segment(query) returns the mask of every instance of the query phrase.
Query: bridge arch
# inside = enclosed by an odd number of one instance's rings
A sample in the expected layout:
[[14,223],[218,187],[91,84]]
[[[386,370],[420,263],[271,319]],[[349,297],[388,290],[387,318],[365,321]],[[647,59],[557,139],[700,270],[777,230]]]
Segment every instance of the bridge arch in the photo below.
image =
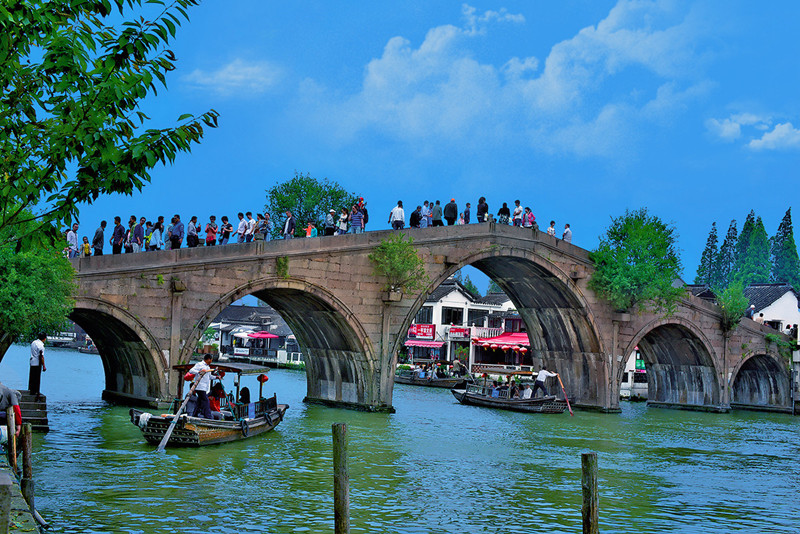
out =
[[[623,353],[623,358],[627,358],[637,347],[644,358],[647,367],[648,387],[648,404],[672,407],[702,408],[716,411],[720,409],[722,395],[718,359],[707,336],[692,322],[679,317],[670,317],[653,320],[642,327],[633,337]],[[625,366],[620,364],[616,378],[617,385],[621,382]]]
[[731,406],[735,408],[786,411],[786,406],[791,406],[791,375],[785,363],[779,355],[769,354],[753,354],[737,363],[732,371],[730,380],[731,394]]
[[380,398],[371,391],[378,386],[378,364],[374,347],[357,316],[343,303],[327,289],[300,279],[290,278],[266,277],[237,287],[223,295],[211,305],[193,328],[178,360],[185,363],[191,355],[191,349],[197,342],[205,329],[221,311],[244,296],[253,295],[265,302],[281,315],[296,337],[305,359],[307,380],[307,400],[314,402],[360,405],[370,405],[370,399]]
[[103,398],[109,401],[130,404],[146,404],[155,405],[165,390],[167,381],[165,359],[158,342],[151,333],[135,316],[118,306],[99,298],[82,296],[76,299],[70,319],[86,331],[97,347],[103,365],[106,383]]
[[494,280],[512,301],[525,324],[531,345],[530,355],[536,365],[544,364],[560,373],[567,389],[578,404],[595,404],[605,399],[606,375],[601,339],[595,319],[583,293],[574,281],[554,263],[534,252],[512,247],[494,247],[467,255],[439,272],[415,300],[403,322],[393,348],[395,354],[405,338],[405,333],[427,297],[452,274],[467,265],[473,266]]

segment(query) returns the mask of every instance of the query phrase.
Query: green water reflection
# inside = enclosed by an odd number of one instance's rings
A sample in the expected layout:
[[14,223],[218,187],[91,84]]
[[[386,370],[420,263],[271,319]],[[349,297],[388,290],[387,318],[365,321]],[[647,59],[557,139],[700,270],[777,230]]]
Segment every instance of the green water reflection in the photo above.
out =
[[[291,371],[271,371],[267,390],[292,405],[283,423],[272,433],[242,442],[193,450],[170,450],[164,455],[154,454],[128,419],[127,409],[99,402],[103,373],[98,357],[66,351],[51,351],[42,389],[49,395],[52,432],[36,439],[37,506],[58,532],[279,532],[332,532],[331,423],[346,422],[349,428],[351,468],[351,521],[353,533],[481,533],[580,532],[580,452],[593,449],[599,453],[602,531],[623,533],[800,532],[800,514],[797,509],[800,486],[800,419],[782,415],[753,413],[711,414],[650,409],[640,404],[623,404],[622,414],[610,415],[577,412],[575,417],[515,414],[457,405],[449,392],[398,385],[395,390],[396,415],[371,414],[304,405],[305,374]],[[23,386],[28,347],[12,347],[0,367],[0,378],[11,385]]]

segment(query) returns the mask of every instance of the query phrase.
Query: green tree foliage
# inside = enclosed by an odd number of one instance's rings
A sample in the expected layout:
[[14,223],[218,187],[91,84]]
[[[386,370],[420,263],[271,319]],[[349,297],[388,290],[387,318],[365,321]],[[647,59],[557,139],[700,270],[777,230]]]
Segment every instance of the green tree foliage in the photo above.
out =
[[737,255],[734,270],[733,279],[742,283],[745,288],[754,283],[764,283],[769,282],[770,270],[770,251],[769,240],[761,218],[756,216],[752,210],[748,216],[737,243]]
[[635,211],[626,210],[624,215],[614,218],[596,250],[589,254],[596,268],[588,285],[618,310],[631,310],[637,305],[650,305],[657,309],[671,313],[680,297],[684,294],[683,288],[672,285],[680,275],[681,263],[676,245],[677,234],[674,227],[663,222],[656,216],[649,214],[645,207]]
[[429,282],[428,276],[424,269],[423,261],[414,248],[412,238],[408,238],[402,233],[394,233],[389,237],[383,240],[369,255],[369,259],[373,262],[375,275],[386,280],[383,290],[404,292],[406,291],[425,288]]
[[714,288],[725,288],[729,286],[733,279],[734,269],[736,262],[737,226],[735,219],[730,224],[725,238],[721,246],[714,271],[714,275],[710,285]]
[[730,284],[725,288],[716,293],[716,300],[722,311],[721,328],[724,334],[731,332],[737,327],[749,304],[748,300],[745,296],[743,290],[744,286],[739,280]]
[[775,282],[788,282],[795,288],[800,289],[800,262],[793,233],[793,227],[791,217],[791,208],[789,208],[785,214],[779,226],[775,235],[771,240],[771,256],[772,260],[771,279]]
[[501,293],[504,291],[500,287],[495,281],[490,279],[489,284],[487,290],[487,294],[492,293]]
[[477,296],[481,296],[481,294],[477,287],[471,280],[467,274],[465,277],[460,269],[453,274],[454,279],[463,285],[462,286],[470,292]]
[[200,0],[49,0],[45,1],[21,0],[0,2],[0,84],[2,88],[0,103],[0,231],[34,221],[38,223],[28,232],[5,232],[5,237],[22,243],[24,248],[53,242],[57,235],[51,227],[66,226],[78,217],[78,204],[95,201],[100,195],[112,193],[130,194],[150,181],[150,170],[159,164],[173,161],[179,152],[186,152],[203,137],[203,126],[216,127],[218,114],[212,110],[200,115],[180,114],[177,126],[155,127],[140,107],[143,100],[166,84],[166,73],[174,69],[175,55],[166,48],[190,8]]
[[697,284],[706,284],[711,285],[713,281],[715,266],[719,254],[718,247],[718,240],[716,224],[715,221],[712,225],[707,241],[706,246],[702,254],[700,264],[697,270],[697,274],[694,283]]
[[279,236],[282,232],[284,215],[287,210],[292,212],[296,220],[295,236],[304,236],[304,227],[310,222],[314,222],[321,236],[325,218],[331,208],[337,212],[334,219],[336,221],[342,209],[350,209],[357,201],[357,195],[347,192],[341,185],[334,181],[326,178],[319,180],[308,174],[304,175],[295,171],[295,176],[266,190],[267,196],[267,202],[265,209],[273,219],[273,236]]

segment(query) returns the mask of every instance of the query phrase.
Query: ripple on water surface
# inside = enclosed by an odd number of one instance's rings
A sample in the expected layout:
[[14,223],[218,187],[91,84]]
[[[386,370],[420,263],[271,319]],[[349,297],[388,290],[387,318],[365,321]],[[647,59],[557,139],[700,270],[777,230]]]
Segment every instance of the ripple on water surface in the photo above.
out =
[[[267,389],[292,406],[277,431],[238,443],[155,454],[128,419],[128,410],[98,401],[104,373],[96,356],[51,349],[44,384],[50,405],[52,433],[35,438],[37,505],[58,532],[103,532],[146,533],[332,532],[331,423],[348,423],[351,488],[351,530],[355,533],[483,533],[580,532],[580,452],[596,450],[600,459],[601,531],[620,533],[651,533],[800,532],[796,500],[800,490],[800,469],[798,465],[800,420],[781,415],[741,412],[714,414],[648,409],[642,404],[623,404],[621,415],[576,412],[575,417],[526,415],[458,405],[448,391],[399,385],[395,386],[395,415],[371,414],[304,405],[305,375],[294,371],[272,371]],[[12,347],[0,366],[0,381],[22,387],[28,347]]]

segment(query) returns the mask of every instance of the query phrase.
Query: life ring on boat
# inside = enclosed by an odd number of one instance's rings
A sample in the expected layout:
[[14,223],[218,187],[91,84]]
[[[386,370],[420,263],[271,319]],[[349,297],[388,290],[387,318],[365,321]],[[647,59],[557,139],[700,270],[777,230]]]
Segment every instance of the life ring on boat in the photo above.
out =
[[241,422],[241,430],[244,437],[248,437],[249,431],[249,425],[246,419],[242,419]]

